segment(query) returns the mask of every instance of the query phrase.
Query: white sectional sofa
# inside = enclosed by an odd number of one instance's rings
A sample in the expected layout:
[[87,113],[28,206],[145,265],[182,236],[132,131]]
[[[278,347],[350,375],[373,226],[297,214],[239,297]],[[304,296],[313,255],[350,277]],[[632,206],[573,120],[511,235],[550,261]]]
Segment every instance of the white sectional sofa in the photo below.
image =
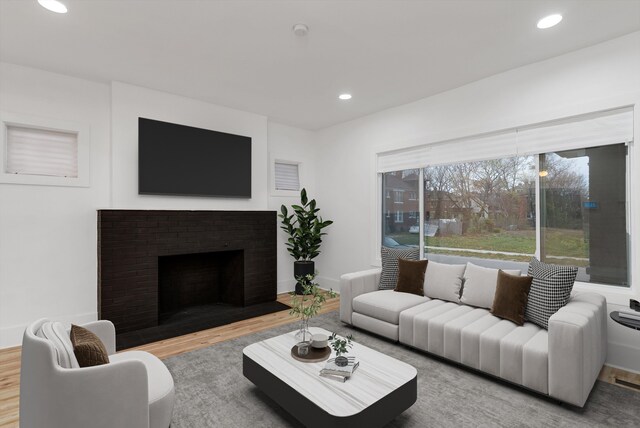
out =
[[595,293],[574,293],[569,303],[550,318],[548,331],[528,322],[522,326],[494,316],[486,309],[390,290],[378,290],[380,268],[342,275],[341,280],[340,317],[343,322],[483,372],[576,406],[583,407],[606,359],[607,334],[606,325],[607,314],[605,297]]

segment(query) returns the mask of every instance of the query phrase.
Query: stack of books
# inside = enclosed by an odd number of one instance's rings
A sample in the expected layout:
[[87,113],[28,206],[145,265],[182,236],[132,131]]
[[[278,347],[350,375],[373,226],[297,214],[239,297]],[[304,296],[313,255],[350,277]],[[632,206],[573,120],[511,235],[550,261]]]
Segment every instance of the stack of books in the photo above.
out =
[[619,315],[620,317],[640,322],[640,312],[635,312],[635,313],[619,311]]
[[335,358],[330,358],[326,363],[324,368],[320,372],[320,376],[342,382],[344,382],[349,379],[358,367],[359,365],[359,361],[357,361],[355,357],[347,357],[349,363],[345,366],[337,366],[335,363]]

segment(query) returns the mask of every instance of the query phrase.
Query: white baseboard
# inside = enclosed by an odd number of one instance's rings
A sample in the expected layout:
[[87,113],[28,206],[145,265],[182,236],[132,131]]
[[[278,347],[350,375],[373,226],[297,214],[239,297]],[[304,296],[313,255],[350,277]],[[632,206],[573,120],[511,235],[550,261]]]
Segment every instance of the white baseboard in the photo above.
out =
[[[4,327],[0,328],[0,349],[17,346],[21,345],[24,332],[29,323],[8,327]],[[72,315],[60,315],[47,317],[48,319],[61,322],[66,325],[70,325],[71,323],[78,324],[83,324],[97,320],[97,312]]]
[[289,280],[283,280],[277,281],[277,294],[280,294],[289,292],[294,291],[296,282],[293,278]]
[[629,372],[640,373],[640,348],[635,347],[623,344],[608,342],[608,354],[605,364],[611,367],[618,368]]
[[339,293],[339,280],[327,277],[319,276],[316,278],[320,288],[327,290],[332,290],[338,293]]

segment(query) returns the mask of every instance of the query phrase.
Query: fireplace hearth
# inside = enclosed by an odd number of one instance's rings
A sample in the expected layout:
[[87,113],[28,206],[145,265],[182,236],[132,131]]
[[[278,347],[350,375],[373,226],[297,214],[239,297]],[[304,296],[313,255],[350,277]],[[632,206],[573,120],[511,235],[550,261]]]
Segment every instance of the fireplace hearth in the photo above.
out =
[[276,301],[276,213],[272,211],[156,211],[134,210],[98,210],[99,318],[114,321],[118,335],[117,347],[121,349],[192,332],[288,308]]

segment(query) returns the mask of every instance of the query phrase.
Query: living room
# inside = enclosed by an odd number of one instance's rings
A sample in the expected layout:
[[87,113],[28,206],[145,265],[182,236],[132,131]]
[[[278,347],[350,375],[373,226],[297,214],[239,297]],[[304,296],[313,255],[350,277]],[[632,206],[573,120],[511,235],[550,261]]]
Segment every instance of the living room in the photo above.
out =
[[[640,120],[634,111],[640,100],[640,1],[383,1],[379,2],[231,1],[0,1],[0,119],[2,123],[0,199],[0,426],[35,426],[207,426],[318,426],[335,423],[328,408],[357,409],[351,424],[402,426],[640,425],[640,349],[637,322],[618,314],[635,313],[630,300],[640,300],[638,250],[640,161],[633,142]],[[515,343],[519,374],[502,364],[510,348],[478,343],[478,364],[464,358],[464,348],[450,354],[444,329],[442,353],[432,338],[437,326],[415,308],[439,300],[463,317],[491,317],[498,269],[529,275],[531,257],[560,270],[575,266],[564,303],[537,324],[530,319],[506,329],[530,328],[523,338],[545,337],[543,369],[532,363],[527,371],[526,343]],[[298,330],[300,320],[290,313],[296,282],[288,232],[282,229],[281,205],[294,214],[304,188],[327,224],[310,282],[319,284],[322,307],[309,321],[310,330],[354,337],[346,353],[360,359],[360,366],[344,384],[316,375],[325,362],[304,363],[289,356],[266,373],[261,343]],[[161,266],[200,266],[211,253],[243,253],[243,301],[223,305],[237,310],[205,319],[206,328],[159,332],[142,318],[149,302],[158,317],[158,302],[136,278],[121,281],[107,269],[140,261],[126,273],[152,268],[157,290]],[[242,192],[230,195],[224,178],[206,192],[141,189],[143,142],[141,120],[204,131],[205,135],[248,137],[249,153],[226,157],[249,171],[229,177],[245,184]],[[122,365],[127,351],[160,374],[145,371],[141,396],[133,386],[103,406],[87,403],[105,398],[86,384],[50,383],[24,372],[26,330],[43,318],[65,326],[94,325],[111,362],[90,368],[54,368],[61,375]],[[389,319],[376,319],[364,299],[379,293],[416,296],[380,288],[381,246],[424,261],[421,295]],[[14,171],[12,166],[11,135],[17,129],[72,137],[71,175]],[[429,296],[429,279],[438,265],[464,266],[468,263],[495,271],[489,305],[465,301],[466,273],[451,299]],[[515,158],[514,184],[463,191]],[[164,232],[173,251],[132,255],[122,242],[137,250]],[[146,387],[162,376],[171,390],[154,409]],[[365,378],[378,363],[398,376],[364,387]],[[546,340],[577,341],[574,350],[554,356]],[[127,237],[108,235],[115,221],[133,225]],[[140,244],[142,223],[179,229],[153,232]],[[29,338],[46,354],[60,352],[34,332]],[[54,385],[65,413],[44,405]],[[575,184],[551,186],[555,168]],[[151,184],[177,174],[160,167]],[[201,253],[203,258],[184,262],[170,257]],[[236,273],[216,275],[226,283],[238,280]],[[286,377],[303,370],[307,383]],[[556,17],[556,25],[536,24],[547,16]],[[88,422],[88,410],[107,419]],[[190,225],[191,215],[211,216]],[[430,340],[414,332],[422,325]],[[452,314],[442,328],[456,324]],[[563,331],[560,324],[583,327]],[[439,173],[447,187],[436,186]],[[415,331],[407,336],[403,321]]]

